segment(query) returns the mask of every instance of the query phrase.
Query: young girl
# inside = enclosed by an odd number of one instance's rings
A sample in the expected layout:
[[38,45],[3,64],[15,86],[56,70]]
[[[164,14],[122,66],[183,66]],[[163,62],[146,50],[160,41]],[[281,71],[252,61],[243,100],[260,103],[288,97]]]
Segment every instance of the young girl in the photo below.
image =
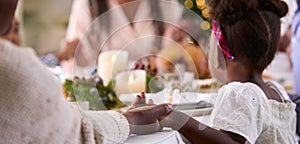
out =
[[286,92],[279,84],[272,82],[264,82],[262,79],[262,72],[272,60],[277,49],[280,35],[280,18],[286,14],[288,10],[286,3],[279,0],[209,0],[208,3],[212,20],[213,32],[217,43],[217,47],[221,50],[225,59],[226,68],[224,67],[226,74],[226,81],[227,85],[220,89],[218,95],[218,100],[215,102],[214,109],[211,115],[211,128],[178,111],[173,111],[161,121],[162,125],[178,130],[192,143],[198,143],[213,144],[217,143],[224,144],[228,143],[273,144],[297,144],[295,136],[295,105],[289,99]]

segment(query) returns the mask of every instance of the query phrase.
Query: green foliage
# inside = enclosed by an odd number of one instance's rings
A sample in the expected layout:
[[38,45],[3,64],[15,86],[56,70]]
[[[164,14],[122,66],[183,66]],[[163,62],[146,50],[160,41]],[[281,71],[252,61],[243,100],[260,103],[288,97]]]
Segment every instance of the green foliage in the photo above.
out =
[[69,96],[70,101],[88,101],[90,110],[104,110],[118,108],[125,106],[118,98],[115,93],[113,89],[113,83],[115,82],[111,81],[107,86],[105,86],[96,82],[92,80],[75,79],[72,81],[73,80],[68,80],[64,83],[64,87],[65,87],[68,93],[68,98]]

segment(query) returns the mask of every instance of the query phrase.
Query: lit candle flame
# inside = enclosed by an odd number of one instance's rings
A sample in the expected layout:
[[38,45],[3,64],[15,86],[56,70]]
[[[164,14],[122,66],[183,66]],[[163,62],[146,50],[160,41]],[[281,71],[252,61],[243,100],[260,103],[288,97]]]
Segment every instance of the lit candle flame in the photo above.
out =
[[134,74],[131,73],[129,76],[128,81],[129,83],[133,83],[134,81]]
[[170,89],[168,89],[167,92],[168,103],[171,104],[172,102],[173,91]]
[[111,61],[114,63],[116,59],[116,55],[114,55],[111,57]]

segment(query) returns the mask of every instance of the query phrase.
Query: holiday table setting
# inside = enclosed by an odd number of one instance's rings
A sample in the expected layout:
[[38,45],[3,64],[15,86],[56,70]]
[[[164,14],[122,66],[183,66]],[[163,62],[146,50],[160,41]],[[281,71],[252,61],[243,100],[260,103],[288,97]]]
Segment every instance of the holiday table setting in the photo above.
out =
[[[147,62],[147,60],[141,60],[136,62],[131,65],[128,64],[128,52],[124,51],[108,51],[100,54],[99,56],[97,65],[88,77],[82,77],[76,76],[72,79],[66,79],[63,84],[64,93],[67,100],[76,104],[83,110],[109,110],[126,111],[134,100],[137,94],[145,91],[147,100],[152,99],[155,104],[168,103],[173,104],[173,109],[181,111],[191,116],[204,123],[207,119],[213,108],[213,98],[216,94],[216,89],[220,87],[220,86],[215,80],[211,79],[202,80],[194,79],[194,73],[182,71],[176,73],[159,73],[157,69]],[[131,135],[125,143],[183,143],[182,137],[180,136],[179,132],[165,127],[162,131],[151,134],[143,135]]]

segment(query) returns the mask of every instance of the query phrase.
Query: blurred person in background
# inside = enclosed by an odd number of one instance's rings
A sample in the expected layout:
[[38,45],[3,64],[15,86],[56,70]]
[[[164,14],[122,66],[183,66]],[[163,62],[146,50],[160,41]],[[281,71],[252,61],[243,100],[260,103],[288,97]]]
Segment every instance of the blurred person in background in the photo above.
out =
[[[79,41],[77,40],[79,39],[75,39],[71,41],[63,41],[61,45],[61,49],[58,51],[57,51],[42,55],[39,56],[40,60],[45,63],[48,67],[54,68],[55,66],[59,66],[61,61],[70,59],[70,58],[74,57],[75,51]],[[15,18],[14,17],[12,24],[11,30],[8,35],[2,36],[0,38],[8,40],[18,46],[21,46],[21,37],[19,31],[20,24],[18,20]]]
[[[44,143],[55,144],[59,143],[82,144],[120,143],[124,143],[130,134],[142,134],[149,133],[161,130],[161,126],[158,122],[158,117],[171,111],[169,106],[164,104],[150,108],[143,109],[136,109],[121,113],[114,111],[81,111],[72,104],[68,103],[63,97],[62,86],[60,82],[53,75],[41,62],[35,54],[33,50],[29,48],[23,48],[14,44],[10,41],[5,39],[0,39],[0,95],[2,100],[0,102],[0,130],[1,132],[0,137],[1,143],[11,143],[15,144],[24,143]],[[0,0],[0,36],[7,37],[10,33],[14,16],[14,12],[17,6],[18,0]]]
[[164,35],[165,41],[163,48],[158,52],[158,56],[156,62],[158,69],[164,72],[174,72],[176,64],[184,64],[186,71],[194,72],[195,76],[202,78],[210,78],[210,73],[208,67],[208,61],[206,55],[204,51],[198,43],[198,40],[200,40],[201,36],[205,36],[205,32],[201,30],[200,26],[197,25],[193,20],[187,19],[182,19],[178,24],[178,26],[170,25],[166,28],[166,31]]
[[299,96],[300,98],[300,58],[299,60],[300,52],[300,1],[298,0],[297,1],[297,5],[298,7],[295,13],[294,20],[293,18],[292,31],[292,44],[291,44],[292,49],[291,56],[293,73],[294,81],[294,86],[295,94]]
[[[66,40],[70,40],[80,38],[80,42],[78,50],[75,56],[81,60],[76,60],[76,64],[83,66],[89,65],[90,63],[94,64],[100,52],[111,50],[125,50],[129,52],[129,60],[134,61],[150,54],[156,54],[161,46],[161,37],[164,33],[165,29],[165,23],[160,21],[154,21],[157,20],[163,20],[168,19],[168,21],[177,22],[181,16],[181,11],[176,4],[178,4],[177,0],[163,0],[165,1],[157,0],[74,0],[73,4],[66,36]],[[73,63],[73,59],[68,62],[65,62],[64,66],[69,73],[71,73]],[[167,7],[165,3],[172,4]],[[100,15],[104,19],[99,19]]]
[[297,5],[296,0],[282,0],[284,1],[288,4],[289,10],[289,11],[285,17],[281,18],[281,36],[279,48],[279,52],[282,52],[287,54],[289,63],[291,68],[291,39],[292,35],[291,32],[291,28],[296,9],[297,9]]
[[[292,32],[292,36],[291,49],[292,47],[291,54],[292,70],[293,74],[294,86],[293,85],[294,90],[294,94],[290,95],[291,99],[297,104],[296,112],[297,110],[297,132],[299,136],[300,134],[300,58],[299,60],[300,52],[300,10],[300,0],[297,0],[297,6],[298,6],[293,20],[292,29],[291,34]],[[300,139],[299,142],[300,144]]]

